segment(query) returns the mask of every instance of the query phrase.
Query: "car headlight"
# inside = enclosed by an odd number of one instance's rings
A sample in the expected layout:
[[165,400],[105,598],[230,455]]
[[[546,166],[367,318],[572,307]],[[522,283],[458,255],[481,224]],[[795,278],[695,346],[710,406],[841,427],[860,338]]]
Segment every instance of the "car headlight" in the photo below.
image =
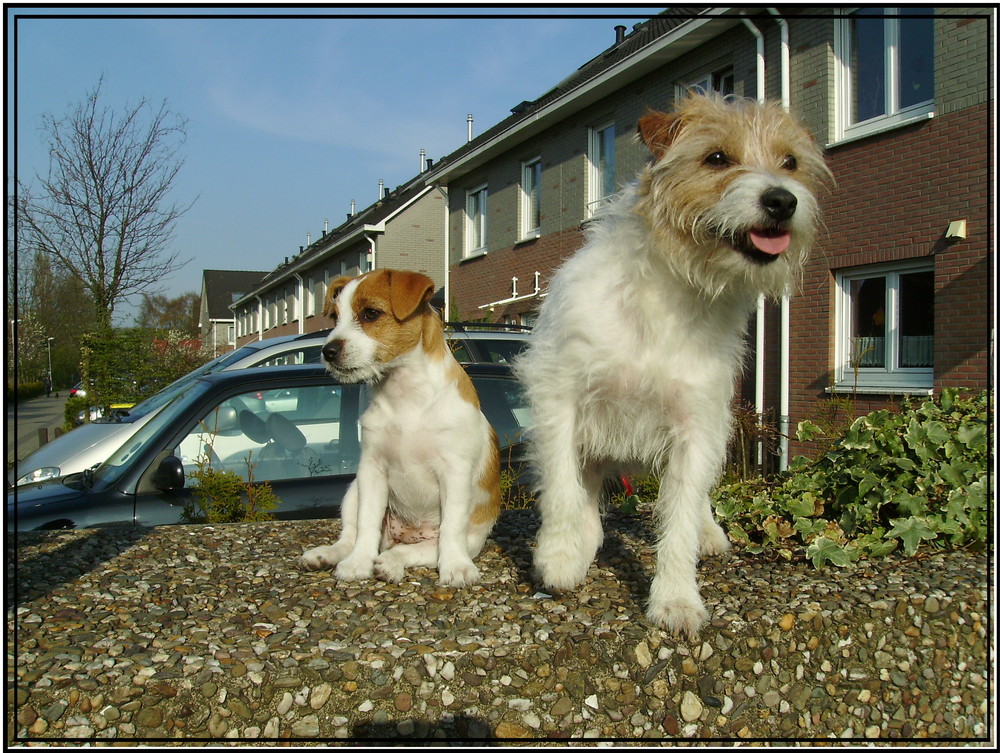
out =
[[17,486],[45,481],[50,479],[59,477],[60,473],[60,467],[43,467],[34,470],[20,477],[17,481]]

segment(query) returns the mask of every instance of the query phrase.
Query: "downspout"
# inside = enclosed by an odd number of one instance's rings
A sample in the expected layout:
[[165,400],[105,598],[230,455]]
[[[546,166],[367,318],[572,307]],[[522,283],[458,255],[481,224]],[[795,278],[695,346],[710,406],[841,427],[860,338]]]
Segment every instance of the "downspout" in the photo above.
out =
[[[780,369],[779,398],[779,471],[787,470],[789,457],[790,407],[790,297],[787,291],[781,296]],[[787,21],[783,19],[775,8],[768,7],[768,12],[774,17],[780,28],[781,52],[781,105],[787,112],[790,107],[790,58],[789,27]]]
[[[765,344],[765,298],[763,294],[758,297],[756,311],[755,366],[755,389],[754,408],[759,427],[762,431],[764,418]],[[744,17],[743,22],[756,39],[756,89],[758,102],[764,102],[765,71],[764,38],[762,32],[748,19]],[[763,468],[763,441],[762,434],[757,443],[756,457],[758,466]]]
[[450,218],[449,195],[445,191],[444,211],[444,309],[443,313],[445,322],[451,321],[450,310],[450,231]]

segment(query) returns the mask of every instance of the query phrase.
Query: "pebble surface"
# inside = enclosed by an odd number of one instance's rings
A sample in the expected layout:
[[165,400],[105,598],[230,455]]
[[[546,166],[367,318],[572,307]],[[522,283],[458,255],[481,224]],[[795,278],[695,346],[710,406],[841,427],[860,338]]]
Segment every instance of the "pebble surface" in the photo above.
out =
[[711,618],[694,641],[652,627],[642,614],[653,566],[651,527],[646,515],[608,514],[604,546],[584,585],[570,594],[547,594],[531,581],[531,548],[538,524],[534,511],[504,511],[478,562],[483,580],[465,589],[439,587],[433,569],[411,570],[401,583],[339,583],[330,572],[300,572],[293,563],[304,549],[335,539],[339,520],[36,533],[7,537],[7,742],[172,740],[273,741],[293,739],[702,739],[735,741],[832,738],[857,740],[989,740],[991,698],[988,556],[956,551],[912,558],[893,557],[840,570],[734,552],[699,563],[699,582]]

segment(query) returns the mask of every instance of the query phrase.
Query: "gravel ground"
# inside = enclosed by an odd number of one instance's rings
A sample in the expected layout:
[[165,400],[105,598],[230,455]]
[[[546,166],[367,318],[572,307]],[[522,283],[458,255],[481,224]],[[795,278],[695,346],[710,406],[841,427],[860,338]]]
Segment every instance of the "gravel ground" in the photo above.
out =
[[433,570],[413,570],[404,582],[340,584],[328,573],[299,573],[292,562],[306,548],[333,540],[339,521],[29,534],[17,538],[17,570],[7,567],[8,649],[8,741],[199,739],[376,738],[503,739],[614,738],[810,739],[987,741],[993,736],[992,631],[987,618],[988,556],[964,552],[885,560],[847,570],[814,571],[806,562],[776,562],[739,552],[702,562],[698,571],[711,619],[696,641],[682,640],[649,625],[641,614],[652,566],[648,520],[611,514],[602,553],[580,590],[563,596],[540,593],[530,580],[530,552],[538,521],[531,511],[507,511],[478,561],[484,579],[476,586],[460,590],[436,586]]

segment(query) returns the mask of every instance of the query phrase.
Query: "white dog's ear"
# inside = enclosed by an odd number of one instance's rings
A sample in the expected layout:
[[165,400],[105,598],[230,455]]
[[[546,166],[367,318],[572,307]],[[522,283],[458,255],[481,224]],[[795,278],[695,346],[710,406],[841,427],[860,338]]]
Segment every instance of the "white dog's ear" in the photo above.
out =
[[646,115],[640,118],[638,122],[638,134],[640,139],[650,150],[656,159],[661,158],[675,138],[680,129],[680,119],[678,115],[651,111]]
[[434,281],[426,275],[414,272],[393,270],[386,270],[389,291],[389,297],[393,315],[397,320],[402,321],[414,314],[420,306],[430,299],[436,288]]
[[325,299],[323,311],[324,316],[332,318],[335,314],[334,300],[344,287],[354,278],[347,276],[340,276],[329,283]]

